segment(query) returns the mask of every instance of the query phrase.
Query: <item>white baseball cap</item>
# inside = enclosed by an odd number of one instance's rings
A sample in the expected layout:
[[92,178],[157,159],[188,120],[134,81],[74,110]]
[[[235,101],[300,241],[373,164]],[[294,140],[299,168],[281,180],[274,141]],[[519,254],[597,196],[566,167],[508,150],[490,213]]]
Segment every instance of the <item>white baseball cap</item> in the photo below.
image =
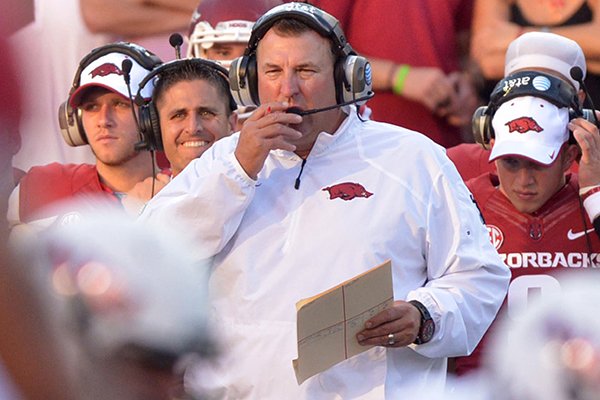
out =
[[551,103],[538,97],[528,96],[522,96],[510,100],[502,104],[494,114],[492,120],[492,126],[494,130],[495,141],[489,158],[490,162],[498,158],[506,156],[522,156],[544,165],[549,165],[555,161],[563,144],[569,140],[569,131],[567,125],[569,121],[569,112],[567,107],[559,108]]
[[578,82],[571,77],[570,72],[571,68],[576,66],[580,68],[583,74],[584,79],[586,75],[586,61],[581,47],[574,41],[565,37],[549,32],[527,32],[517,38],[510,43],[505,55],[505,68],[504,75],[507,76],[518,70],[533,68],[543,68],[558,72],[570,81],[577,90],[581,89]]
[[[130,56],[119,52],[112,52],[96,59],[83,69],[80,75],[79,87],[73,93],[70,97],[69,102],[70,106],[74,108],[80,105],[81,99],[84,92],[91,87],[101,87],[119,94],[128,99],[129,95],[127,86],[123,72],[121,68],[123,60],[128,59],[132,61],[132,67],[130,73],[130,87],[132,98],[135,97],[138,90],[139,84],[150,71],[143,67]],[[146,99],[150,99],[154,87],[153,82],[148,82],[142,90],[141,95]]]

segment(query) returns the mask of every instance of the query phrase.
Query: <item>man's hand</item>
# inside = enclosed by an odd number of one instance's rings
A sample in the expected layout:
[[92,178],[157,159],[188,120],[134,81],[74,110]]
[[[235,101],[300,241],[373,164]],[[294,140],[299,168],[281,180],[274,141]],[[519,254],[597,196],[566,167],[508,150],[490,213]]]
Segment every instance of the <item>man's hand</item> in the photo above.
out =
[[444,73],[441,69],[430,67],[411,67],[403,87],[402,96],[408,99],[419,102],[424,105],[435,114],[441,117],[445,117],[448,112],[448,106],[453,102],[453,98],[456,96],[453,83]]
[[456,71],[449,74],[448,77],[454,88],[456,95],[451,97],[451,102],[448,108],[447,120],[450,125],[460,127],[466,126],[471,127],[472,116],[478,104],[478,99],[475,88],[470,78],[465,73]]
[[289,124],[298,124],[302,122],[302,117],[296,114],[284,112],[290,105],[284,102],[274,102],[261,105],[244,123],[240,133],[239,141],[234,154],[241,166],[252,179],[257,179],[258,174],[261,170],[268,155],[271,150],[280,149],[294,152],[297,148],[292,142],[302,137],[302,133],[290,127]]
[[421,314],[414,305],[404,301],[395,301],[393,306],[379,313],[365,323],[365,329],[357,334],[357,339],[360,345],[377,345],[389,347],[401,347],[406,346],[414,342],[418,335],[421,322]]
[[[581,159],[579,163],[579,167],[578,174],[580,187],[595,186],[600,184],[600,136],[598,128],[592,123],[582,118],[576,118],[570,122],[568,127],[572,132],[581,150]],[[600,113],[595,111],[598,116]]]
[[522,33],[522,27],[515,24],[503,21],[495,20],[476,32],[471,39],[471,58],[476,61],[480,68],[481,72],[486,79],[501,79],[504,75],[504,64],[506,51],[510,43]]

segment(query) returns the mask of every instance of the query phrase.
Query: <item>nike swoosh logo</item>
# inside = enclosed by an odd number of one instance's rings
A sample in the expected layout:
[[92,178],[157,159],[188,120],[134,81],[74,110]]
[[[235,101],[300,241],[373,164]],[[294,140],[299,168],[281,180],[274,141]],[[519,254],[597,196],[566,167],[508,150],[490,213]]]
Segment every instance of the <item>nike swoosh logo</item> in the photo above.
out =
[[567,238],[570,240],[575,240],[581,237],[582,237],[588,233],[590,233],[594,231],[594,228],[592,228],[585,231],[574,233],[571,228],[567,233]]

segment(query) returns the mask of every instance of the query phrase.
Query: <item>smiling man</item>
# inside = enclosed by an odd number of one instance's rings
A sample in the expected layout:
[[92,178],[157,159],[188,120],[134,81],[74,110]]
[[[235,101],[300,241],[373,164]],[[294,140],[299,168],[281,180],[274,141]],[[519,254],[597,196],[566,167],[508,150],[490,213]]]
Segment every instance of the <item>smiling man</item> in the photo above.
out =
[[157,77],[153,100],[158,114],[163,151],[170,163],[173,176],[178,174],[194,159],[198,158],[216,141],[233,133],[238,117],[234,112],[236,105],[230,94],[227,71],[215,63],[207,60],[188,59],[173,61],[157,70]]

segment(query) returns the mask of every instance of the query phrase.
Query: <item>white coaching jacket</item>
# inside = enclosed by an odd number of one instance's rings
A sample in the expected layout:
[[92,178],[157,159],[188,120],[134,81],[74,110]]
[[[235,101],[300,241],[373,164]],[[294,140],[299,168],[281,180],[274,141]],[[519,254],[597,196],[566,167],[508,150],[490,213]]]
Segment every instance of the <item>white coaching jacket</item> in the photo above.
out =
[[[335,134],[320,133],[299,178],[302,160],[292,152],[272,150],[256,182],[247,176],[233,155],[239,133],[219,141],[200,158],[195,160],[150,202],[140,217],[178,225],[199,244],[192,250],[198,259],[214,258],[210,286],[212,306],[223,352],[215,366],[198,370],[191,384],[219,398],[242,399],[310,399],[397,398],[415,388],[444,386],[447,357],[470,354],[493,319],[506,294],[510,273],[491,245],[477,209],[453,164],[439,147],[423,135],[388,124],[361,120],[347,107],[348,116]],[[394,349],[376,347],[335,366],[298,386],[291,362],[296,356],[296,301],[312,296],[387,260],[392,260],[394,297],[400,300],[418,299],[428,308],[436,323],[436,333],[430,343]]]

